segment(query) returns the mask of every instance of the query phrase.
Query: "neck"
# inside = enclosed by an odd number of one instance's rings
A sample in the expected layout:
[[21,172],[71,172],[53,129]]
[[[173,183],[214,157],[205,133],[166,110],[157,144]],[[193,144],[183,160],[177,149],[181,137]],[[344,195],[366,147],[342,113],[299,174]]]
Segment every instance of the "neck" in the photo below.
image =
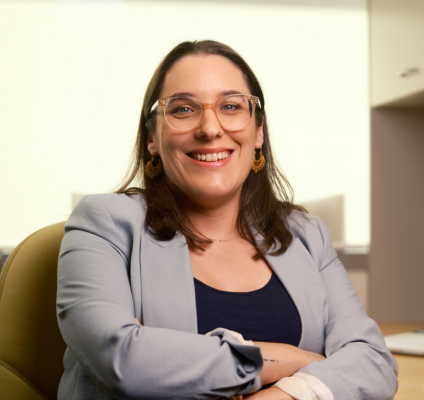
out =
[[236,222],[239,210],[239,195],[233,198],[217,204],[216,202],[212,208],[210,204],[195,202],[197,203],[190,202],[187,206],[187,213],[194,227],[204,236],[213,240],[227,240],[233,238],[238,235],[237,231]]

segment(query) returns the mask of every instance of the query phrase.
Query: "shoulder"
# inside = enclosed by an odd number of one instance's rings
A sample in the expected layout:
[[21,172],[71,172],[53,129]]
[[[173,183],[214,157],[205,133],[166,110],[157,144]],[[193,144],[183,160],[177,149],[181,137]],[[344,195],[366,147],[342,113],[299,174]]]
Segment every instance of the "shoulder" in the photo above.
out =
[[98,218],[103,219],[111,219],[117,222],[133,221],[135,220],[139,221],[144,220],[145,210],[145,204],[141,194],[133,195],[129,196],[125,194],[120,194],[113,193],[109,194],[100,194],[88,195],[82,198],[72,213],[68,222],[77,220],[82,218],[92,222]]
[[287,218],[288,226],[294,237],[304,238],[315,235],[321,236],[323,232],[327,234],[328,229],[322,220],[318,217],[308,213],[296,210],[293,210]]
[[142,212],[144,209],[145,203],[141,194],[128,195],[121,193],[108,193],[104,194],[93,194],[84,196],[77,205],[75,211],[77,212],[86,211],[88,208],[91,211],[102,208],[112,213],[118,213],[125,210],[129,212]]
[[302,245],[310,254],[321,268],[325,267],[330,262],[334,260],[337,256],[333,246],[331,235],[326,225],[319,217],[299,211],[293,210],[287,219],[288,226],[293,236],[293,242],[298,240]]
[[83,236],[88,240],[94,240],[94,237],[106,240],[126,253],[136,239],[139,241],[140,235],[144,235],[145,204],[141,194],[133,195],[129,196],[125,194],[98,194],[94,195],[88,195],[82,198],[70,216],[65,226],[65,240],[76,235]]

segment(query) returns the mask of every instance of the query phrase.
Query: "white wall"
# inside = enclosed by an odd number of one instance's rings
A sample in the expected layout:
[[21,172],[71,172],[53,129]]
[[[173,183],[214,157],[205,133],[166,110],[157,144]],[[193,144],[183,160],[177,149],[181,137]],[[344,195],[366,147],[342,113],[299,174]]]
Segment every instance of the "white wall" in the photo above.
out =
[[71,209],[72,193],[91,193],[109,191],[119,182],[126,169],[135,136],[144,91],[153,72],[162,57],[179,41],[210,38],[229,44],[244,56],[262,82],[267,102],[267,111],[276,155],[295,190],[297,201],[304,202],[341,194],[345,199],[347,244],[369,244],[369,153],[366,0],[312,1],[284,1],[265,4],[254,2],[248,3],[176,1],[2,1],[0,6],[0,246],[13,246],[37,228],[66,219]]

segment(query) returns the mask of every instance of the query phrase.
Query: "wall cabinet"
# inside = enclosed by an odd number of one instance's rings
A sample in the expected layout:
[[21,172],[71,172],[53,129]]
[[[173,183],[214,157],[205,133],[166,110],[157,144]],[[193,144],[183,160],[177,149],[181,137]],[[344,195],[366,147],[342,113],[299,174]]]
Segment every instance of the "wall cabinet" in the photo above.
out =
[[414,107],[374,108],[371,113],[371,237],[368,274],[369,291],[368,296],[368,309],[372,317],[380,322],[395,322],[424,321],[424,248],[423,244],[424,230],[424,108]]
[[372,107],[389,106],[424,106],[424,0],[369,0],[370,34],[370,63],[371,85],[371,103]]
[[368,275],[368,307],[371,317],[381,322],[424,321],[424,248],[423,244],[424,232],[424,0],[369,0],[371,83],[371,187],[371,238]]

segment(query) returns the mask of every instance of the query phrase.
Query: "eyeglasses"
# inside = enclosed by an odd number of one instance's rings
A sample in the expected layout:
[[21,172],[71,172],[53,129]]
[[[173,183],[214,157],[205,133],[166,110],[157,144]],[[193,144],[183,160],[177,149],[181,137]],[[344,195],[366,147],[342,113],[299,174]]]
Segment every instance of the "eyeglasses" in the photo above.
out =
[[197,127],[200,123],[202,119],[203,113],[206,108],[211,108],[215,114],[222,128],[227,131],[239,131],[245,128],[251,121],[256,105],[260,105],[259,98],[251,95],[233,94],[221,98],[215,104],[203,103],[196,98],[187,96],[162,98],[158,100],[158,106],[163,106],[163,115],[168,125],[173,129],[179,132],[187,132]]

